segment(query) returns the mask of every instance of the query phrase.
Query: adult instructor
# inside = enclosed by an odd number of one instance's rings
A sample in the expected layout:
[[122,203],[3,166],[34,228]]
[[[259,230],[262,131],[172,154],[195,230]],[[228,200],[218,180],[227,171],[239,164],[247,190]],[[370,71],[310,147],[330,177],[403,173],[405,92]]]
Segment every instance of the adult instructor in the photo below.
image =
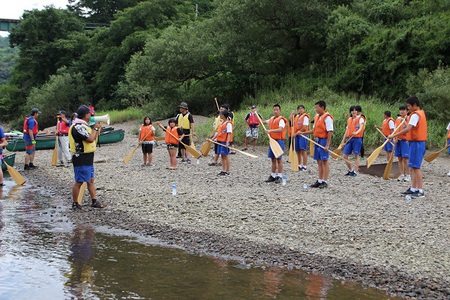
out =
[[[179,106],[180,113],[176,117],[177,125],[182,131],[184,135],[183,139],[181,140],[184,144],[189,145],[192,143],[190,137],[195,134],[194,131],[195,126],[193,117],[190,113],[188,108],[188,104],[186,102],[182,102]],[[179,149],[181,153],[182,161],[183,162],[191,163],[188,157],[188,153],[186,149],[182,143],[179,143]]]
[[95,124],[92,128],[88,126],[89,119],[91,118],[90,109],[85,105],[78,107],[77,113],[78,117],[74,121],[69,131],[69,139],[70,149],[73,154],[72,161],[74,168],[75,182],[72,188],[72,199],[73,197],[72,209],[76,210],[80,210],[81,206],[77,201],[81,185],[85,182],[87,183],[87,187],[92,200],[91,206],[95,208],[104,208],[104,205],[96,199],[96,191],[94,181],[94,153],[96,149],[96,142],[101,126],[99,123]]

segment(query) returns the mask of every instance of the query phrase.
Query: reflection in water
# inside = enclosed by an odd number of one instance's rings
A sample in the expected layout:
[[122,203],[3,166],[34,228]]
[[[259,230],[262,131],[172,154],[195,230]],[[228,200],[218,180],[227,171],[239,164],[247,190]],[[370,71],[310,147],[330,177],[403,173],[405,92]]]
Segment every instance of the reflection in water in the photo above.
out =
[[290,271],[273,267],[265,270],[257,268],[248,268],[245,264],[204,256],[191,255],[179,249],[163,247],[155,244],[154,240],[136,239],[129,233],[125,235],[113,235],[111,230],[86,226],[82,224],[73,224],[66,215],[72,213],[67,210],[67,203],[52,198],[28,187],[4,189],[2,194],[8,199],[0,200],[0,234],[0,299],[129,299],[331,299],[388,299],[383,292],[371,289],[364,289],[356,285],[342,285],[335,281],[318,275],[310,275],[297,271]]

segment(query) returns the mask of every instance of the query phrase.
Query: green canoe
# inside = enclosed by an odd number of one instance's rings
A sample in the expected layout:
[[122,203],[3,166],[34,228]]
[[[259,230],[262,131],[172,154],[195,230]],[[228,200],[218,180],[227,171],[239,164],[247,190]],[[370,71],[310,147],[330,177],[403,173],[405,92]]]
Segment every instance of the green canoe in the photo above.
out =
[[[9,166],[13,167],[15,162],[15,153],[13,153],[5,155],[3,159]],[[3,161],[2,162],[1,166],[3,171],[5,171],[8,169]]]
[[[116,143],[122,141],[124,138],[125,132],[121,129],[116,130],[108,130],[102,131],[99,137],[99,144],[103,144]],[[36,136],[36,150],[54,149],[55,145],[55,136],[51,134],[45,134]],[[25,151],[25,145],[23,139],[14,137],[9,139],[6,149],[12,152],[15,151]]]

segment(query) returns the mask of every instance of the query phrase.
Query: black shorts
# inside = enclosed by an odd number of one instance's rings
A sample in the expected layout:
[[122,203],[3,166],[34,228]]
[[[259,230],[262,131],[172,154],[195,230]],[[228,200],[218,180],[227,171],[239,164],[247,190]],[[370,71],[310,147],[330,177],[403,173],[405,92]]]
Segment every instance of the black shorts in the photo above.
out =
[[153,144],[143,144],[141,145],[142,147],[142,152],[145,153],[152,153],[153,148]]
[[[186,136],[181,140],[184,144],[189,145],[190,145],[190,136]],[[181,143],[180,142],[178,146],[179,148],[180,149],[185,149],[185,146]]]

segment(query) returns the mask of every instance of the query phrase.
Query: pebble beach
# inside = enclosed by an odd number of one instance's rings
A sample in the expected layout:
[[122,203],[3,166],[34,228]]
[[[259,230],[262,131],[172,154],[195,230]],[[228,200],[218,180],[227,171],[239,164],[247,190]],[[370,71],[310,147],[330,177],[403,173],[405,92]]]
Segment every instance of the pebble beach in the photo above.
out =
[[[450,178],[446,175],[450,169],[450,158],[443,154],[431,163],[423,162],[425,198],[408,201],[400,193],[409,187],[409,183],[383,179],[372,175],[359,174],[355,177],[344,176],[347,170],[343,160],[330,160],[330,177],[328,189],[313,189],[308,186],[317,180],[317,164],[310,158],[307,172],[292,172],[289,163],[284,165],[287,178],[286,185],[264,182],[270,174],[270,161],[267,157],[267,148],[262,146],[248,152],[259,156],[255,159],[239,153],[230,156],[230,176],[217,176],[222,167],[208,165],[212,160],[213,151],[206,157],[186,163],[179,161],[177,170],[168,170],[169,158],[165,145],[161,141],[154,149],[152,166],[143,166],[140,148],[127,165],[122,160],[137,144],[136,123],[128,122],[112,126],[126,130],[125,138],[121,143],[102,145],[95,153],[96,183],[98,199],[108,206],[102,210],[88,207],[90,200],[86,193],[81,212],[71,212],[71,189],[73,182],[73,168],[51,166],[52,150],[37,151],[35,162],[39,169],[21,173],[28,179],[26,184],[42,186],[54,196],[64,198],[67,207],[59,210],[73,221],[124,229],[157,238],[166,243],[182,247],[190,252],[231,258],[254,267],[277,266],[324,274],[345,281],[352,281],[385,290],[387,295],[413,299],[450,299]],[[16,167],[22,172],[24,153],[16,153]],[[172,182],[177,185],[177,195],[172,195]],[[203,141],[194,139],[199,150]],[[385,157],[381,154],[377,162],[385,162]]]

